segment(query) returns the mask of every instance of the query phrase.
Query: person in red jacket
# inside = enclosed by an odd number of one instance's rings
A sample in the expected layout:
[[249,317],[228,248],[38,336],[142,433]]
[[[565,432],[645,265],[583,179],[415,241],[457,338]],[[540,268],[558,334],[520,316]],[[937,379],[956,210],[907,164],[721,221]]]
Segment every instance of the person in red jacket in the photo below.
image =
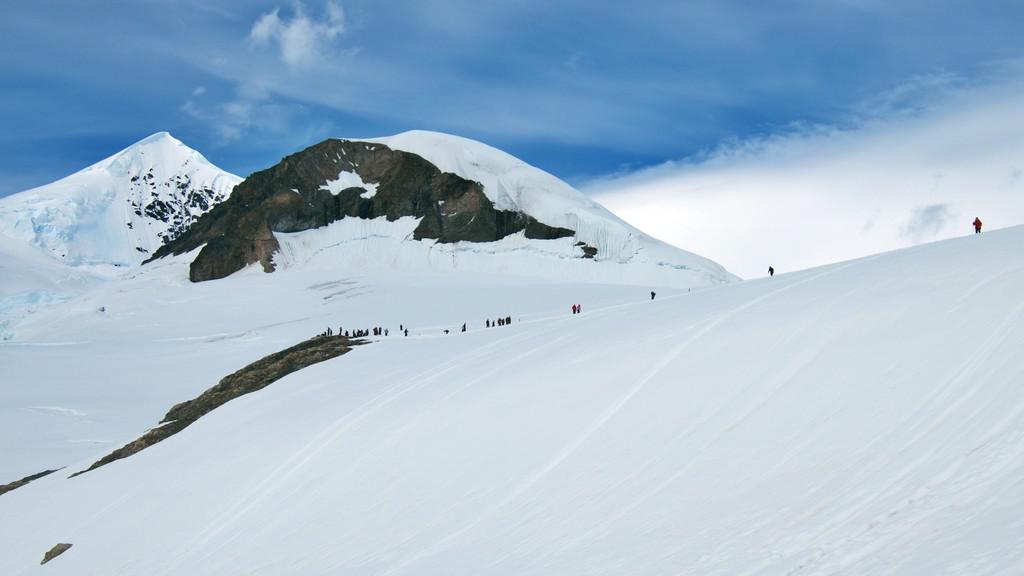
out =
[[982,228],[983,222],[979,219],[981,218],[976,217],[973,222],[973,225],[975,229],[975,233],[980,233]]

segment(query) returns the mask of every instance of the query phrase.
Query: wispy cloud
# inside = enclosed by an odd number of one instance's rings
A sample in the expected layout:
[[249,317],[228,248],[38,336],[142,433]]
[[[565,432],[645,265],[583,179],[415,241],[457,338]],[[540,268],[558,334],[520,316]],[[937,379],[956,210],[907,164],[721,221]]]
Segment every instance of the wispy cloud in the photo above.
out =
[[214,131],[217,145],[225,145],[235,141],[242,137],[243,133],[261,119],[272,118],[277,122],[283,121],[278,115],[280,111],[273,108],[270,95],[265,86],[257,83],[243,83],[238,88],[234,97],[224,102],[212,104],[204,104],[199,99],[205,92],[193,91],[193,96],[182,104],[181,111],[195,119],[208,124]]
[[290,66],[296,67],[311,64],[327,53],[331,45],[345,30],[345,15],[341,6],[328,0],[321,19],[315,19],[308,15],[303,4],[296,3],[290,18],[281,18],[279,8],[261,15],[254,23],[249,34],[249,39],[254,46],[260,47],[273,44],[279,49],[280,58]]
[[954,215],[951,211],[949,205],[944,203],[923,206],[913,211],[909,219],[902,229],[902,235],[916,243],[934,238],[945,229]]

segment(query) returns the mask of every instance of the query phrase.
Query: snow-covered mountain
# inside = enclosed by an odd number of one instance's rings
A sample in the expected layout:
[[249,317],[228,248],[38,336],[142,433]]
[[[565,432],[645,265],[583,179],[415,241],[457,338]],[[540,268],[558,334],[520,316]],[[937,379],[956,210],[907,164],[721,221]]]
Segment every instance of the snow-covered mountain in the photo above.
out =
[[[100,277],[34,241],[0,245],[0,298],[0,332],[7,305],[23,311],[0,344],[0,484],[63,468],[0,495],[0,574],[295,575],[371,574],[614,575],[736,574],[769,575],[952,574],[1013,575],[1024,565],[1024,393],[1023,227],[997,231],[750,282],[734,282],[711,262],[661,245],[622,223],[557,180],[489,147],[453,137],[415,131],[386,139],[326,141],[253,176],[148,264]],[[390,331],[205,412],[206,404],[181,404],[242,370],[327,330],[377,328]],[[69,477],[154,428],[171,407],[196,420],[176,434],[82,475]],[[216,273],[216,282],[193,282],[199,256],[213,246],[203,273]],[[49,549],[64,553],[40,567]],[[290,358],[265,370],[289,369]]]
[[[16,342],[0,346],[5,385],[0,386],[0,479],[5,481],[62,465],[65,469],[0,496],[0,574],[294,575],[373,574],[605,575],[746,574],[755,575],[968,574],[975,576],[1018,574],[1024,562],[1024,393],[1023,227],[932,244],[816,269],[700,290],[659,290],[654,302],[641,287],[546,281],[455,271],[363,270],[306,266],[270,276],[252,268],[215,282],[189,283],[186,257],[163,258],[75,300],[55,304],[29,317]],[[258,358],[292,345],[328,327],[389,327],[392,334],[290,375],[207,414],[182,432],[134,455],[69,480],[68,476],[153,427],[166,410]],[[44,567],[38,562],[58,542],[73,546]],[[486,327],[485,320],[509,314],[511,326]],[[583,315],[569,314],[570,303],[583,303]]]
[[69,265],[105,265],[132,266],[140,263],[168,240],[176,238],[198,217],[226,198],[241,179],[218,168],[166,132],[159,132],[87,168],[53,183],[0,199],[0,235],[26,242],[47,252],[56,259]]
[[386,138],[327,140],[283,159],[278,165],[250,176],[237,187],[232,197],[197,222],[195,226],[157,252],[157,257],[200,250],[192,262],[190,276],[194,282],[222,278],[250,264],[260,263],[265,271],[306,265],[314,258],[357,270],[370,268],[459,269],[541,277],[660,286],[694,287],[728,282],[736,279],[716,263],[658,241],[632,227],[562,181],[503,152],[476,141],[440,133],[413,131]]

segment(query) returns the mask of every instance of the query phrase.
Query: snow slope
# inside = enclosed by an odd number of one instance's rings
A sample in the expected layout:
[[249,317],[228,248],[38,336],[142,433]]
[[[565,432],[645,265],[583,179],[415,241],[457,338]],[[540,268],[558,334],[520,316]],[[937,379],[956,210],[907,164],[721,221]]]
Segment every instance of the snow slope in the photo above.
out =
[[440,243],[431,239],[413,240],[413,233],[419,223],[419,218],[407,217],[391,222],[382,217],[373,219],[345,218],[324,227],[291,234],[276,233],[281,249],[272,257],[277,270],[286,274],[297,269],[317,270],[325,267],[353,271],[383,270],[410,271],[450,271],[497,274],[513,277],[532,278],[539,281],[633,285],[648,288],[671,287],[676,289],[701,288],[733,281],[734,277],[716,264],[680,250],[668,247],[665,260],[653,262],[640,257],[622,262],[600,259],[584,259],[576,237],[549,240],[527,239],[521,231],[494,242],[466,242]]
[[181,233],[188,225],[218,202],[224,199],[241,179],[218,168],[166,132],[160,132],[144,139],[108,158],[56,182],[0,199],[0,234],[29,243],[46,251],[59,261],[72,265],[107,265],[130,266],[139,264],[161,245],[165,239]]
[[[172,259],[89,294],[89,301],[59,303],[25,326],[25,342],[0,348],[0,361],[63,359],[41,383],[65,419],[93,394],[55,388],[60,372],[96,389],[77,362],[99,369],[105,351],[107,387],[127,392],[174,387],[182,400],[233,368],[327,324],[415,326],[409,338],[391,336],[290,376],[216,410],[180,434],[135,456],[73,479],[56,474],[0,497],[0,574],[201,574],[369,574],[801,574],[1020,574],[1024,565],[1024,401],[1024,300],[1024,228],[1013,228],[766,279],[702,290],[661,292],[653,303],[635,288],[519,281],[465,272],[340,274],[340,270],[295,269],[293,273],[265,276],[252,269],[217,282],[187,285],[184,258]],[[507,313],[517,318],[510,327],[483,329],[481,316]],[[0,406],[9,411],[32,394],[3,387]],[[59,541],[75,546],[42,568],[41,555]],[[470,332],[443,336],[440,329],[466,321]],[[104,445],[67,470],[81,469],[110,447]],[[158,285],[166,287],[154,303],[142,296]],[[153,424],[167,406],[150,408],[146,421]],[[584,305],[581,317],[566,312],[573,301]],[[15,378],[32,378],[35,370],[18,368]],[[94,314],[102,300],[113,314]]]
[[0,234],[0,305],[0,342],[14,338],[13,326],[27,316],[56,302],[69,300],[75,295],[84,292],[119,272],[108,267],[71,267],[55,260],[44,250],[18,240]]

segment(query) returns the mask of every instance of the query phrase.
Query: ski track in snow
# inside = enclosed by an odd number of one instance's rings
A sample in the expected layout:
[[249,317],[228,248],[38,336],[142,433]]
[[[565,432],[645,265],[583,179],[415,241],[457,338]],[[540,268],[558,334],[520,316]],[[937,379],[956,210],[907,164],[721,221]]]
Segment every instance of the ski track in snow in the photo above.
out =
[[[532,473],[495,504],[487,509],[473,521],[450,533],[417,554],[383,573],[387,576],[401,573],[422,559],[435,554],[451,546],[462,536],[528,491],[573,454],[640,392],[657,375],[676,360],[692,343],[726,321],[772,297],[827,276],[834,274],[858,263],[833,266],[828,270],[778,288],[732,309],[714,319],[675,347],[649,370],[631,387],[610,405],[586,428],[567,444],[545,465]],[[682,471],[672,476],[655,490],[637,501],[638,503],[659,492],[682,476]]]
[[[506,361],[493,368],[457,387],[435,402],[440,403],[486,380],[493,375],[516,365],[531,356],[545,349],[551,344],[567,338],[563,336],[552,341],[537,338],[536,334],[531,333],[503,339],[500,343],[507,345],[519,340],[536,339],[545,343],[529,349],[525,352],[511,357]],[[329,446],[339,442],[344,434],[371,416],[373,412],[365,412],[341,428],[332,430],[326,439],[318,443],[313,454],[303,460],[302,464],[306,463]],[[384,401],[374,406],[374,411],[407,394],[433,383],[450,370],[458,367],[464,362],[449,362],[439,371],[427,378],[422,384],[407,386]],[[424,417],[427,411],[425,407],[419,416],[390,433],[389,437],[399,437],[414,427],[417,422]],[[338,474],[349,473],[367,459],[374,455],[368,452],[347,464]],[[483,357],[484,353],[495,347],[495,343],[480,347],[477,357]],[[229,547],[236,536],[225,540],[221,547]],[[413,383],[430,370],[426,371],[410,379]],[[213,556],[217,550],[212,550],[206,557]],[[231,523],[237,523],[238,518],[232,518]]]

